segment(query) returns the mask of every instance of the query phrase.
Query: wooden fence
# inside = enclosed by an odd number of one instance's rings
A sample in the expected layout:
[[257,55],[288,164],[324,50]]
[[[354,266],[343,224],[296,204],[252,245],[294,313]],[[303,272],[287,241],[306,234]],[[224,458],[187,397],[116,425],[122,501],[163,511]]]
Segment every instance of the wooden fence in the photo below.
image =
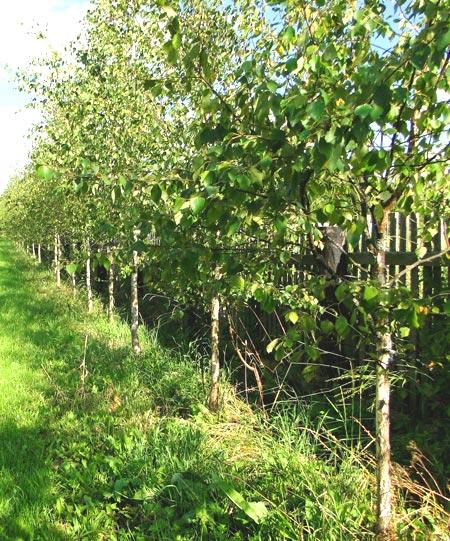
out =
[[[388,268],[388,280],[398,277],[397,283],[407,286],[417,298],[441,294],[450,289],[450,245],[448,234],[447,224],[440,220],[436,222],[435,229],[432,233],[432,241],[424,242],[421,235],[424,225],[420,217],[414,214],[407,216],[396,212],[389,214],[388,227],[388,251],[386,255],[386,261]],[[346,268],[343,278],[358,280],[366,279],[372,274],[374,263],[374,256],[369,249],[368,237],[365,233],[360,239],[358,245],[354,247],[344,247],[343,256],[346,260]],[[307,253],[301,256],[300,263],[286,272],[282,279],[282,284],[300,284],[310,277],[324,270],[319,268],[316,257]],[[251,325],[264,326],[264,333],[275,336],[280,332],[280,322],[277,315],[264,314],[255,305],[240,316],[243,326],[247,324]],[[419,258],[415,250],[425,247],[427,251]],[[373,226],[368,218],[369,230],[370,234]]]

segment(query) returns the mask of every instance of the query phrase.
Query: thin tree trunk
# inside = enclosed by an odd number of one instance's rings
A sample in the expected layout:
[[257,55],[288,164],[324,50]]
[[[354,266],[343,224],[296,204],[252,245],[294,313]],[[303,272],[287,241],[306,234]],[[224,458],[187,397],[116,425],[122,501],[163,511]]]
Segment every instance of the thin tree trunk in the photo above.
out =
[[36,248],[35,243],[32,243],[32,255],[35,260],[37,256],[36,255]]
[[59,270],[60,284],[61,282],[61,266],[63,259],[63,252],[61,244],[61,238],[59,234],[58,235],[58,254]]
[[211,306],[211,362],[210,366],[211,372],[211,388],[208,401],[209,408],[213,411],[217,411],[219,407],[220,397],[220,361],[219,338],[219,333],[220,329],[219,325],[220,311],[220,300],[218,294],[212,297]]
[[133,251],[132,261],[133,269],[131,276],[131,333],[132,349],[135,355],[139,355],[141,352],[141,348],[138,335],[139,323],[139,308],[138,285],[138,276],[139,260],[137,251]]
[[39,242],[38,247],[38,260],[39,264],[42,264],[42,258],[41,245]]
[[114,285],[115,280],[114,257],[111,247],[108,247],[108,253],[111,257],[110,258],[110,267],[108,271],[108,317],[110,322],[112,322],[114,316],[115,308]]
[[[376,443],[377,465],[377,531],[379,541],[391,540],[392,530],[392,481],[390,429],[390,370],[393,360],[393,348],[392,335],[389,329],[389,321],[387,315],[381,314],[377,322],[378,335],[377,340],[376,396]],[[376,277],[379,287],[384,287],[386,280],[386,236],[387,212],[378,230],[378,238],[376,244]]]
[[87,293],[88,309],[88,313],[93,313],[93,296],[92,287],[91,264],[91,249],[90,240],[91,239],[87,238],[86,243],[87,254],[86,265],[86,283]]
[[[74,271],[71,275],[71,280],[72,284],[73,294],[75,296],[77,292],[76,285],[76,274]],[[75,251],[75,243],[72,243],[72,258],[74,261]]]
[[59,245],[60,241],[59,234],[55,232],[54,243],[54,262],[55,278],[57,287],[61,287],[61,282],[60,261],[60,250]]

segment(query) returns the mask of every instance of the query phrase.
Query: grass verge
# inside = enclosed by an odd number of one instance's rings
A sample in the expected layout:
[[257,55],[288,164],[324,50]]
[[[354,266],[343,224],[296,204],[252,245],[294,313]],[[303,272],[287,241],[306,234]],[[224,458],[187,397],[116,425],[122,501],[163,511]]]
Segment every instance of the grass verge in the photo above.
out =
[[[87,316],[80,293],[76,298],[69,289],[55,290],[50,275],[4,241],[0,245],[0,540],[153,540],[157,541],[226,540],[328,540],[373,539],[375,487],[371,456],[338,441],[332,432],[312,421],[306,407],[277,411],[269,421],[256,414],[227,387],[221,414],[212,416],[204,406],[205,394],[196,351],[176,351],[161,347],[155,335],[142,329],[143,356],[136,358],[130,353],[128,327],[118,319],[110,325],[98,304],[95,314]],[[397,498],[398,528],[402,539],[446,539],[445,515],[428,492],[411,509],[401,497]]]

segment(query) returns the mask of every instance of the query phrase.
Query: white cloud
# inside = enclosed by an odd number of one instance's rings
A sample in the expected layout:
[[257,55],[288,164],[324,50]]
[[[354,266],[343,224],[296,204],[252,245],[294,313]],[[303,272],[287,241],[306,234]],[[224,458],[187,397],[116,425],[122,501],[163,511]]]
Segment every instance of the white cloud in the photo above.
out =
[[[24,108],[27,98],[17,92],[11,75],[19,68],[23,68],[34,58],[45,54],[51,49],[62,51],[67,44],[77,37],[81,27],[80,23],[89,5],[89,0],[14,0],[3,8],[0,28],[0,192],[16,169],[24,166],[29,150],[27,135],[31,126],[38,118],[36,112]],[[35,37],[38,31],[43,31],[47,40],[39,40]]]

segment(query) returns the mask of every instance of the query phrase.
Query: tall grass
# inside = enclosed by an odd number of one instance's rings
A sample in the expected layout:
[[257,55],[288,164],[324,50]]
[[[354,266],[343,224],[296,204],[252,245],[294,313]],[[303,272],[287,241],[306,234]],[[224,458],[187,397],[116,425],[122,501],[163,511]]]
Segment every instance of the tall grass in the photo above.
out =
[[[8,500],[7,485],[0,483],[0,539],[91,540],[139,540],[164,541],[219,540],[280,541],[285,540],[338,541],[373,539],[375,496],[373,459],[348,429],[349,420],[336,404],[318,417],[307,404],[275,409],[268,420],[238,398],[232,386],[225,382],[221,413],[213,415],[205,408],[205,383],[198,351],[161,347],[157,333],[141,329],[143,355],[137,358],[130,353],[128,326],[117,318],[111,325],[98,303],[94,315],[86,315],[81,293],[74,297],[70,290],[54,291],[49,275],[2,243],[0,247],[2,289],[9,288],[2,306],[2,353],[9,361],[18,353],[12,343],[22,343],[21,368],[16,381],[10,372],[4,372],[11,402],[22,384],[25,393],[16,404],[30,431],[29,436],[13,438],[7,460],[0,451],[0,466],[15,475],[28,503],[24,513],[17,501],[1,514]],[[397,499],[398,527],[403,539],[446,539],[444,516],[439,505],[424,504],[429,491],[416,498],[415,508],[403,498]],[[37,393],[39,407],[26,409],[26,393]],[[26,439],[30,452],[19,454],[20,447]],[[13,463],[15,454],[27,464]],[[1,415],[7,408],[0,400]],[[9,435],[3,426],[3,442]]]

